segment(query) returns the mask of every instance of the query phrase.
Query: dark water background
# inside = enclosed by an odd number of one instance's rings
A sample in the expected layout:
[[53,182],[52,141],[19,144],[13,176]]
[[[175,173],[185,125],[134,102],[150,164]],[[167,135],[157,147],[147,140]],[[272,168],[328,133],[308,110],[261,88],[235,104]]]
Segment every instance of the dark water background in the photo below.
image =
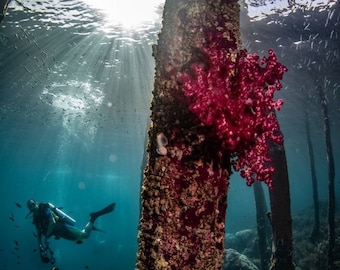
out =
[[[33,225],[30,219],[25,219],[27,199],[33,198],[39,201],[50,201],[72,214],[80,228],[88,222],[88,214],[114,201],[118,204],[113,214],[100,218],[95,224],[106,233],[94,232],[82,246],[63,240],[51,240],[51,246],[55,253],[58,267],[63,270],[80,269],[134,269],[137,247],[141,171],[150,106],[154,67],[151,45],[156,42],[160,24],[160,19],[151,25],[147,24],[133,31],[116,26],[104,29],[103,15],[80,1],[66,1],[44,1],[23,3],[24,8],[13,3],[0,27],[0,197],[2,212],[0,238],[0,269],[51,269],[51,265],[43,265],[39,259]],[[340,164],[340,59],[339,5],[330,5],[324,8],[314,9],[307,8],[304,12],[275,13],[260,21],[251,22],[243,11],[241,22],[244,47],[263,56],[270,47],[277,52],[278,58],[290,69],[283,81],[284,89],[276,96],[284,98],[285,104],[278,116],[284,136],[291,186],[292,212],[297,213],[313,204],[310,177],[310,166],[305,134],[305,110],[311,123],[311,134],[315,153],[320,200],[327,200],[327,163],[320,104],[315,90],[317,85],[321,85],[327,95],[336,170]],[[227,231],[232,232],[255,227],[255,209],[252,189],[246,186],[244,181],[235,172],[232,177],[228,201]],[[340,193],[339,175],[336,171],[336,194]]]

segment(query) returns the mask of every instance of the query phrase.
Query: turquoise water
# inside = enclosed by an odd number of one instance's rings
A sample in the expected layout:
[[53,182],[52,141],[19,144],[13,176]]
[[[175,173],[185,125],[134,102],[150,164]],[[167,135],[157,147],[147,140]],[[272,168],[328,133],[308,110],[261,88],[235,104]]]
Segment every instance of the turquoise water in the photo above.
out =
[[[0,27],[0,187],[2,211],[0,254],[0,269],[51,269],[51,265],[44,265],[40,262],[31,219],[26,219],[26,201],[31,198],[39,201],[49,201],[62,208],[76,219],[78,227],[82,228],[87,223],[90,213],[112,202],[118,203],[114,212],[97,220],[96,226],[105,232],[94,232],[86,242],[80,245],[62,240],[51,240],[51,247],[55,252],[58,267],[63,270],[80,269],[134,269],[136,257],[141,175],[149,116],[154,67],[151,45],[156,42],[160,24],[161,8],[155,9],[155,21],[132,29],[122,25],[106,24],[103,14],[79,1],[41,1],[23,8],[13,3]],[[263,55],[270,48],[274,48],[280,59],[290,70],[283,82],[284,88],[279,95],[285,99],[285,105],[278,115],[285,141],[291,185],[292,211],[297,212],[312,204],[309,163],[304,125],[307,95],[313,98],[308,110],[312,123],[312,137],[316,159],[320,199],[327,200],[327,165],[321,113],[313,91],[314,83],[303,65],[303,61],[321,63],[320,80],[325,87],[329,103],[333,148],[337,169],[340,161],[340,148],[338,137],[340,130],[339,67],[339,10],[331,16],[330,12],[325,11],[320,19],[323,23],[300,21],[297,15],[293,19],[296,23],[289,24],[287,19],[282,19],[292,30],[282,29],[278,32],[268,31],[272,20],[248,24],[242,19],[244,46]],[[228,202],[227,231],[232,233],[255,226],[255,209],[252,189],[236,173],[232,176]],[[320,47],[316,55],[323,55],[335,60],[330,64],[322,58],[314,58],[310,53],[311,46]],[[336,189],[339,196],[339,177],[336,173]]]

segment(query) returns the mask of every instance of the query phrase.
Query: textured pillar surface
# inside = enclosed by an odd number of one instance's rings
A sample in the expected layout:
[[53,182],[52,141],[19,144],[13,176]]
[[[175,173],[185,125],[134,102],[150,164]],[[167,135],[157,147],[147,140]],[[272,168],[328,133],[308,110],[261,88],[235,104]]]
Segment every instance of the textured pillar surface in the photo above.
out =
[[148,160],[145,170],[142,188],[142,209],[139,232],[139,248],[136,268],[145,270],[160,269],[221,269],[224,251],[225,219],[229,175],[231,166],[229,152],[221,150],[220,144],[189,110],[180,87],[179,79],[183,72],[187,72],[193,63],[207,66],[202,48],[207,46],[207,33],[220,33],[225,47],[232,55],[238,51],[240,42],[239,23],[239,6],[236,2],[203,0],[166,0],[163,17],[163,27],[157,44],[153,48],[156,65],[152,105],[151,124],[149,131]]

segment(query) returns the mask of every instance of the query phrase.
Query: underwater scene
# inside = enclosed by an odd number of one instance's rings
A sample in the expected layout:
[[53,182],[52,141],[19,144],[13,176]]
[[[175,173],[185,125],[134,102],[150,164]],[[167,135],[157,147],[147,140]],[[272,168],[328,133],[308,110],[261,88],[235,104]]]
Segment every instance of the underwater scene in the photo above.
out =
[[0,269],[71,270],[91,269],[104,270],[156,269],[307,270],[340,269],[340,171],[340,1],[299,1],[133,0],[0,0],[0,197],[2,216],[0,228]]

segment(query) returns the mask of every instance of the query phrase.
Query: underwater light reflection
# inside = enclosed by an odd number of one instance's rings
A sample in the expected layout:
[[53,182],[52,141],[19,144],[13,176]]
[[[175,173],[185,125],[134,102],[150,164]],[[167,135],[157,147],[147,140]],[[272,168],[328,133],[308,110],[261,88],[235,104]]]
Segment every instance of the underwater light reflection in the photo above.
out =
[[[61,113],[63,125],[70,133],[74,129],[80,126],[85,126],[92,119],[84,117],[92,110],[98,109],[104,99],[104,93],[98,88],[93,87],[90,83],[73,80],[71,80],[64,83],[55,82],[44,88],[39,98],[44,103],[51,106],[59,113]],[[88,132],[94,135],[96,131],[88,127]]]
[[279,13],[284,16],[288,16],[292,11],[298,7],[303,8],[307,10],[319,7],[324,7],[325,9],[329,8],[337,2],[334,0],[327,1],[323,0],[298,0],[294,1],[278,0],[274,1],[268,0],[260,1],[246,0],[245,3],[247,6],[248,16],[253,20],[258,21],[266,18],[271,15]]
[[[134,42],[138,42],[142,39],[153,39],[157,34],[161,24],[163,7],[165,0],[150,0],[146,1],[130,0],[123,1],[115,0],[71,0],[67,1],[63,0],[45,0],[43,1],[11,1],[10,6],[10,10],[23,11],[31,15],[31,19],[36,19],[44,23],[50,27],[56,26],[60,29],[73,29],[75,35],[86,36],[98,31],[103,32],[110,38],[124,38],[128,37],[132,38]],[[39,24],[30,26],[31,30],[35,28],[40,28]]]
[[100,13],[104,15],[103,19],[105,23],[102,29],[105,32],[111,32],[113,27],[114,28],[120,27],[122,31],[131,32],[138,32],[147,30],[154,27],[155,24],[160,22],[161,18],[161,11],[163,7],[165,0],[147,0],[149,1],[131,0],[124,1],[116,0],[103,0],[99,1],[95,0],[82,0],[92,8],[96,9]]

